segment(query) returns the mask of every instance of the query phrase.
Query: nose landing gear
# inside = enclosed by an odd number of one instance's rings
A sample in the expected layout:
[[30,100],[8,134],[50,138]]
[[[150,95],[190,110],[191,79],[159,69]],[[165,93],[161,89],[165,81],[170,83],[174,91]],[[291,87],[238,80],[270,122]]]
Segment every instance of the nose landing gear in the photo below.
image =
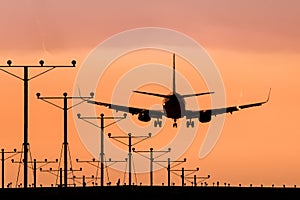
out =
[[162,126],[162,122],[161,119],[160,121],[158,117],[157,120],[154,121],[154,127],[158,127],[157,126],[161,127]]
[[175,120],[174,118],[173,128],[177,128],[176,118]]
[[189,128],[190,125],[193,129],[194,125],[194,120],[193,122],[190,118],[186,123],[187,128]]

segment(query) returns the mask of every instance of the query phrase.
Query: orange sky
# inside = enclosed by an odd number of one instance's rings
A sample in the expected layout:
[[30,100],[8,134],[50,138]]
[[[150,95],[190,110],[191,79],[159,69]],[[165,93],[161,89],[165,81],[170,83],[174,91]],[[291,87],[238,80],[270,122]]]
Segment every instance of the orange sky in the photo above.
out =
[[[0,65],[6,65],[6,60],[11,59],[15,65],[36,65],[42,58],[48,65],[69,65],[74,58],[77,62],[76,68],[68,68],[56,69],[29,82],[29,140],[32,157],[38,160],[59,158],[63,139],[63,111],[37,99],[35,95],[38,91],[45,96],[62,96],[63,91],[72,94],[77,75],[83,63],[98,44],[118,33],[135,28],[150,27],[168,28],[182,33],[192,38],[205,48],[221,74],[226,94],[226,102],[228,106],[266,100],[268,89],[272,88],[270,101],[263,106],[226,115],[224,126],[220,137],[212,151],[204,159],[199,159],[198,154],[209,124],[200,124],[193,142],[181,158],[186,157],[188,162],[181,166],[191,169],[200,167],[199,176],[210,174],[211,178],[207,182],[211,184],[216,182],[247,185],[284,185],[291,186],[300,184],[298,153],[300,149],[298,142],[300,138],[297,131],[300,94],[298,90],[299,84],[300,18],[298,14],[300,6],[298,1],[237,1],[153,1],[146,2],[138,1],[33,1],[2,0],[1,4],[0,21],[1,28],[0,47]],[[22,81],[1,72],[1,116],[0,147],[8,151],[16,148],[20,151],[23,140],[23,85]],[[124,56],[124,60],[117,60],[107,73],[117,72],[121,74],[143,63],[160,62],[165,65],[172,66],[171,53],[147,50],[144,54],[137,52]],[[90,176],[97,170],[89,165],[74,162],[76,157],[82,160],[89,160],[93,157],[82,142],[75,126],[72,110],[68,114],[69,142],[74,168],[82,167],[85,171],[77,172],[77,176]],[[171,119],[163,121],[166,126],[153,138],[136,149],[145,150],[152,146],[159,148],[173,138],[176,133],[171,127]],[[117,75],[109,77],[111,84],[107,83],[106,93],[102,94],[103,85],[99,85],[95,94],[96,100],[110,101],[111,90],[118,79]],[[6,164],[6,182],[16,182],[19,165],[8,160]],[[130,101],[132,105],[159,104],[161,100],[146,96],[132,95]],[[38,172],[38,184],[49,185],[56,182],[54,175]],[[207,89],[200,77],[193,78],[190,74],[191,84],[197,93]],[[159,185],[166,181],[166,171],[160,170],[154,174],[154,183]],[[189,77],[188,64],[178,57],[178,72]],[[110,181],[116,182],[118,177],[123,177],[123,173],[111,168],[109,172]],[[147,85],[140,88],[154,92],[158,90],[163,93],[169,90],[156,86]],[[137,176],[138,182],[149,185],[148,172]],[[113,124],[106,131],[115,135],[124,134]],[[97,114],[112,115],[111,111],[98,106],[95,110]],[[22,77],[22,69],[10,69],[14,73]],[[40,69],[30,69],[30,76],[38,73]],[[174,176],[172,181],[181,184],[180,179]],[[199,98],[197,102],[210,102],[205,98]],[[22,183],[22,168],[17,182]],[[32,182],[32,171],[29,169],[29,182]],[[99,130],[91,128],[89,130],[97,134]],[[62,106],[63,101],[54,101]],[[108,77],[104,76],[103,81],[107,82]],[[184,118],[178,122],[185,124]],[[86,94],[91,91],[81,91]],[[54,169],[58,166],[51,164]]]

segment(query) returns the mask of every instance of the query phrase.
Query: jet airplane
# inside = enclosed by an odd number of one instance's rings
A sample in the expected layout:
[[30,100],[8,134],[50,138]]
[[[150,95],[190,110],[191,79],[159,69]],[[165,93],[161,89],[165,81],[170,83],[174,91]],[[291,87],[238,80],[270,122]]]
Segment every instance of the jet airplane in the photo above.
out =
[[152,110],[145,108],[141,108],[119,105],[97,101],[87,100],[87,102],[93,104],[107,107],[114,110],[119,111],[130,113],[133,115],[138,115],[138,120],[145,122],[150,122],[151,118],[155,118],[154,125],[155,127],[159,126],[160,128],[162,125],[162,116],[173,119],[173,127],[177,128],[177,120],[184,117],[187,119],[186,124],[187,127],[194,127],[194,123],[193,119],[198,119],[202,123],[206,123],[211,121],[212,117],[221,114],[227,113],[231,113],[242,110],[242,109],[260,106],[268,102],[270,97],[270,90],[267,99],[264,101],[253,103],[236,106],[225,107],[221,108],[215,108],[203,110],[190,110],[186,109],[185,104],[185,98],[210,94],[212,94],[215,92],[208,92],[189,94],[180,94],[176,91],[175,74],[175,54],[173,54],[173,86],[171,94],[161,94],[149,92],[141,91],[133,91],[133,92],[142,94],[155,96],[163,98],[162,104],[163,110]]

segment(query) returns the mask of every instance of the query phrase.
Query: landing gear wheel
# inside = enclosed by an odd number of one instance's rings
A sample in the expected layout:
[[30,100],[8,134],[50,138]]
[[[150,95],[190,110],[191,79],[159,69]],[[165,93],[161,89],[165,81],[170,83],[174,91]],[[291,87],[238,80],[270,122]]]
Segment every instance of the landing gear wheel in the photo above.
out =
[[158,120],[154,121],[154,127],[158,127],[156,126],[162,127],[162,121],[161,120]]
[[188,129],[191,125],[192,128],[194,128],[194,120],[193,122],[190,118],[190,120],[186,122],[186,126]]
[[177,123],[175,123],[177,122],[173,123],[173,127],[176,128],[177,128]]
[[158,123],[159,127],[162,127],[162,121],[159,121]]
[[186,122],[186,126],[188,129],[191,123],[190,122],[190,121],[188,121]]

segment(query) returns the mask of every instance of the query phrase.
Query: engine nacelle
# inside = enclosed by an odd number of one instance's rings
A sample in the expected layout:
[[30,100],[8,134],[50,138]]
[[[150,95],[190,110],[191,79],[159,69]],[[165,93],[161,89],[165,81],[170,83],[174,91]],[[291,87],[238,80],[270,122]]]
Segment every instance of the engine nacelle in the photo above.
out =
[[206,111],[200,111],[199,121],[202,123],[206,123],[211,121],[211,114],[212,114],[210,110]]
[[147,122],[151,120],[151,118],[149,114],[149,112],[150,111],[146,110],[144,111],[143,111],[138,114],[138,118],[140,121]]

